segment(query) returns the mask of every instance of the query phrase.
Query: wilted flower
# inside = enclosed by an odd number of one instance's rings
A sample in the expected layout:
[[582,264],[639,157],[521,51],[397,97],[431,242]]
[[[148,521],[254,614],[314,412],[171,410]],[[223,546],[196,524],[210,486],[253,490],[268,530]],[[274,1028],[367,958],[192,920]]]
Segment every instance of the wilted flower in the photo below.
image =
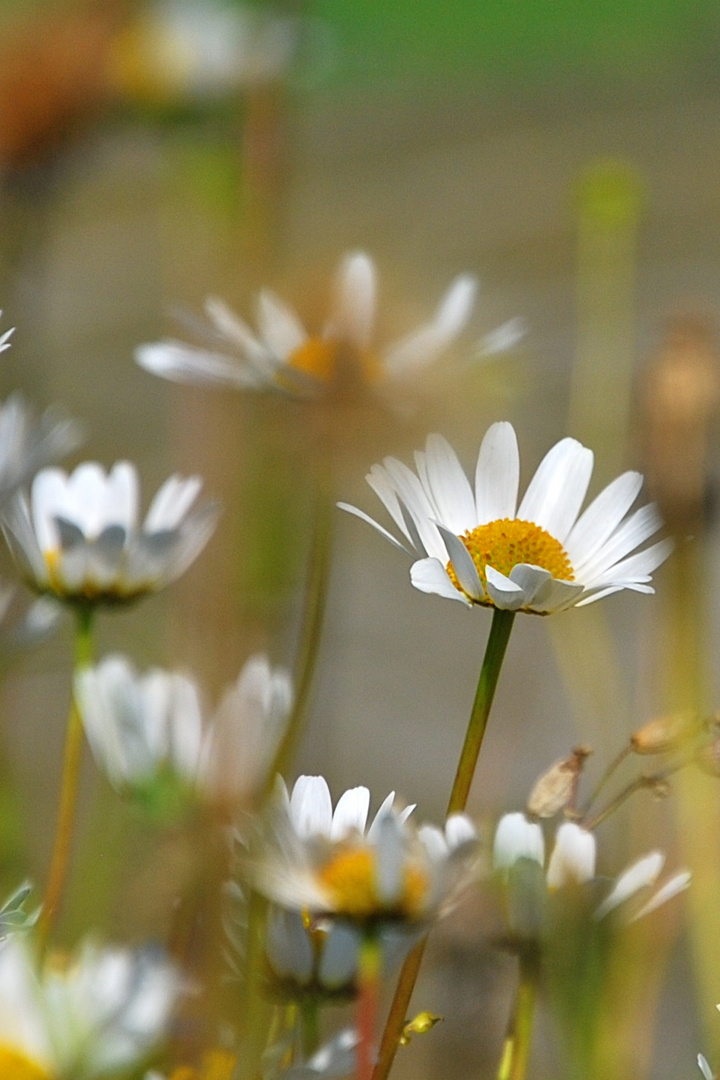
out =
[[627,515],[643,483],[640,474],[628,471],[616,479],[579,515],[593,468],[593,453],[571,437],[563,439],[547,452],[518,507],[519,459],[516,435],[509,422],[492,424],[482,442],[476,467],[474,492],[453,450],[440,435],[429,436],[425,452],[415,452],[417,475],[394,457],[372,467],[367,479],[403,535],[402,542],[359,509],[345,504],[339,505],[372,525],[390,542],[416,559],[411,570],[412,584],[421,591],[457,600],[512,611],[546,614],[589,603],[623,589],[651,593],[650,575],[670,553],[669,541],[661,541],[643,551],[630,554],[660,527],[660,518],[652,504]]
[[43,469],[33,480],[29,500],[19,492],[7,506],[4,522],[5,533],[30,585],[38,591],[81,606],[124,603],[158,590],[179,576],[191,563],[210,537],[217,519],[217,505],[205,502],[193,507],[202,485],[199,478],[170,477],[155,495],[142,526],[138,524],[138,477],[134,466],[128,462],[117,462],[107,475],[99,464],[91,462],[80,465],[69,475],[57,468]]
[[336,382],[369,386],[381,390],[395,380],[401,380],[430,365],[450,348],[469,320],[477,285],[470,275],[461,275],[452,283],[431,320],[393,344],[380,349],[373,342],[376,300],[376,272],[371,258],[362,251],[346,254],[337,273],[334,308],[318,336],[307,333],[295,312],[273,293],[264,289],[258,299],[257,334],[218,299],[209,299],[205,305],[212,333],[222,351],[205,350],[172,339],[138,347],[136,361],[150,372],[178,382],[250,389],[273,389],[302,396],[314,396]]
[[163,1038],[180,986],[178,977],[167,961],[150,951],[104,950],[87,943],[65,969],[49,962],[38,977],[30,952],[14,938],[0,947],[0,1076],[25,1080],[94,1080],[137,1067],[149,1051]]
[[280,780],[277,801],[271,812],[268,830],[251,870],[255,887],[283,906],[341,918],[359,925],[391,923],[408,927],[424,924],[449,908],[475,865],[477,834],[467,816],[458,813],[447,820],[444,831],[427,824],[417,829],[408,819],[413,808],[395,809],[393,792],[384,801],[370,826],[366,829],[370,798],[368,789],[360,787],[346,791],[333,809],[329,789],[323,777],[302,776],[295,783],[291,797]]
[[141,677],[126,658],[112,654],[95,667],[82,670],[77,677],[77,697],[85,729],[97,762],[117,789],[144,792],[149,796],[165,779],[207,801],[223,804],[249,800],[264,783],[292,705],[293,694],[289,675],[283,669],[272,669],[266,656],[254,656],[246,662],[236,682],[226,690],[215,713],[206,718],[197,684],[183,673],[152,669]]

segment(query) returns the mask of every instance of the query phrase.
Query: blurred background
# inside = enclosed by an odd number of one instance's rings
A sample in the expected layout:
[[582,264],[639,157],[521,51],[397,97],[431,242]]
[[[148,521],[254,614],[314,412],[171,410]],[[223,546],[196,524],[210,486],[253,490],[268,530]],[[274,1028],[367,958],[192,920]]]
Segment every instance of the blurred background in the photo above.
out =
[[[567,433],[586,441],[597,453],[591,495],[622,468],[642,467],[678,541],[675,560],[657,574],[657,597],[618,596],[591,610],[517,622],[470,807],[482,819],[522,806],[536,775],[580,740],[596,750],[587,770],[596,776],[633,729],[657,713],[683,707],[713,712],[720,706],[717,653],[720,558],[715,527],[720,387],[716,333],[720,298],[720,8],[710,0],[616,0],[594,7],[583,1],[386,0],[382,5],[336,0],[258,4],[213,0],[2,0],[0,7],[0,298],[4,327],[18,326],[0,370],[3,393],[19,388],[40,405],[59,402],[85,425],[84,458],[136,460],[148,499],[170,471],[200,472],[226,505],[221,529],[185,582],[138,610],[101,620],[100,649],[123,648],[138,662],[188,665],[215,695],[256,648],[292,666],[309,552],[316,466],[311,423],[302,404],[271,397],[175,387],[137,368],[134,347],[173,333],[214,293],[250,318],[259,286],[272,285],[316,329],[329,309],[333,274],[344,250],[364,249],[374,257],[380,274],[378,340],[389,341],[428,318],[453,276],[469,270],[482,282],[473,321],[452,356],[424,376],[400,413],[364,405],[333,428],[336,497],[378,511],[363,474],[387,453],[407,459],[433,429],[447,436],[470,470],[487,425],[510,418],[518,429],[525,483],[547,448]],[[412,591],[406,562],[368,528],[337,512],[326,630],[297,771],[324,772],[334,792],[365,782],[379,799],[395,788],[428,819],[443,812],[474,690],[490,616]],[[653,978],[630,993],[622,1022],[630,1048],[613,1075],[691,1076],[697,1051],[720,1043],[715,1004],[720,998],[719,812],[717,779],[695,777],[664,803],[642,794],[601,830],[602,864],[611,875],[636,854],[658,845],[695,871],[689,931],[663,921],[639,947]],[[5,677],[4,767],[14,782],[5,864],[42,879],[49,848],[69,683],[69,631],[11,666]],[[442,929],[424,986],[432,1009],[449,1020],[399,1059],[397,1076],[442,1076],[452,1051],[466,1077],[488,1075],[497,1056],[512,986],[513,962],[487,947],[479,902]],[[92,889],[78,889],[67,925],[92,917],[124,934],[156,929],[181,854],[139,846],[135,874],[122,890],[102,884],[109,847],[93,824],[113,804],[88,765],[86,820]],[[486,334],[519,316],[527,333],[504,352],[487,350]],[[549,1020],[533,1075],[564,1076]]]

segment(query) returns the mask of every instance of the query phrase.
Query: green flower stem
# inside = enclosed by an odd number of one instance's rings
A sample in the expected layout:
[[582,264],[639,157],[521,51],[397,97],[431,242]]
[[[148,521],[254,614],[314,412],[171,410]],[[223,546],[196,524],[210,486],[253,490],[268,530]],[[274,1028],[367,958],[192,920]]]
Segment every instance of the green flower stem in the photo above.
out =
[[372,1080],[376,1027],[379,1000],[382,953],[378,932],[372,929],[365,932],[359,949],[358,976],[357,1029],[359,1039],[357,1049],[357,1063],[356,1074],[357,1080]]
[[[73,687],[66,731],[59,810],[49,876],[38,926],[40,949],[44,950],[57,917],[64,893],[69,866],[82,756],[83,736],[82,720]],[[75,647],[74,676],[91,662],[93,609],[84,607],[77,609]]]
[[319,1048],[320,1044],[319,1003],[317,997],[308,994],[300,1000],[300,1022],[302,1053],[304,1062],[312,1057]]
[[[447,814],[461,812],[465,809],[505,654],[513,625],[515,613],[494,608],[492,622],[466,735],[449,800]],[[407,1018],[410,1001],[422,961],[427,941],[426,936],[408,954],[401,972],[386,1023],[380,1047],[378,1062],[373,1073],[373,1080],[387,1080]]]
[[332,552],[334,501],[331,495],[332,487],[323,471],[317,502],[313,543],[306,592],[305,607],[296,667],[297,673],[295,706],[267,777],[268,789],[273,785],[276,774],[283,774],[289,766],[303,728],[320,647],[327,598]]
[[525,1080],[529,1060],[539,972],[538,959],[533,949],[521,954],[519,960],[520,974],[511,1021],[504,1045],[502,1058],[496,1080]]

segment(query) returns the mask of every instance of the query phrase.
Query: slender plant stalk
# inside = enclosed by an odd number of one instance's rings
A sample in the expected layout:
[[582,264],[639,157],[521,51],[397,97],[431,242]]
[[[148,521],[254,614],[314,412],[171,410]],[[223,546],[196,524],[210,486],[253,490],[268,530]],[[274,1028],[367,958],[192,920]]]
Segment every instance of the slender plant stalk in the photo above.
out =
[[318,1000],[313,996],[308,995],[301,1000],[299,1021],[300,1019],[302,1051],[303,1060],[306,1061],[314,1055],[320,1045],[319,1007]]
[[307,585],[305,607],[296,667],[297,675],[295,704],[286,730],[268,774],[268,787],[272,785],[277,774],[282,774],[288,768],[303,728],[321,641],[331,565],[334,503],[327,478],[323,475],[317,501],[313,544]]
[[[467,730],[448,804],[447,815],[464,811],[470,790],[505,654],[514,621],[514,612],[495,609]],[[398,1048],[407,1016],[410,1001],[423,958],[427,937],[424,937],[409,953],[402,968],[381,1041],[378,1062],[372,1075],[374,1080],[387,1080]]]
[[381,963],[382,957],[380,941],[376,931],[371,930],[365,933],[359,952],[358,979],[357,1031],[359,1039],[357,1049],[357,1080],[371,1080],[373,1073],[376,1027],[380,988]]
[[[63,898],[69,866],[82,756],[83,736],[82,720],[73,688],[66,730],[63,769],[58,817],[48,882],[38,926],[38,934],[41,952],[45,949]],[[74,676],[91,662],[93,608],[78,608],[76,626]]]
[[519,963],[520,971],[514,1006],[497,1076],[497,1080],[525,1080],[529,1059],[539,971],[537,957],[533,950],[520,954]]

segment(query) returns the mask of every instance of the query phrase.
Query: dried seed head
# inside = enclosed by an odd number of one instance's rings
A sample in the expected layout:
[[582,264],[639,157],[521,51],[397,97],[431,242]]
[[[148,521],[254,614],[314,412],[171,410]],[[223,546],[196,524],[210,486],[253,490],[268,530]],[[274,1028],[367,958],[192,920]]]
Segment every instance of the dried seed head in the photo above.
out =
[[527,802],[527,810],[530,815],[542,818],[548,818],[573,805],[580,775],[586,759],[592,752],[591,748],[584,746],[577,746],[569,757],[557,762],[541,775],[534,785]]
[[636,754],[650,755],[670,752],[678,748],[686,739],[692,735],[696,727],[696,719],[686,713],[681,713],[652,719],[635,732],[630,739],[631,748]]

